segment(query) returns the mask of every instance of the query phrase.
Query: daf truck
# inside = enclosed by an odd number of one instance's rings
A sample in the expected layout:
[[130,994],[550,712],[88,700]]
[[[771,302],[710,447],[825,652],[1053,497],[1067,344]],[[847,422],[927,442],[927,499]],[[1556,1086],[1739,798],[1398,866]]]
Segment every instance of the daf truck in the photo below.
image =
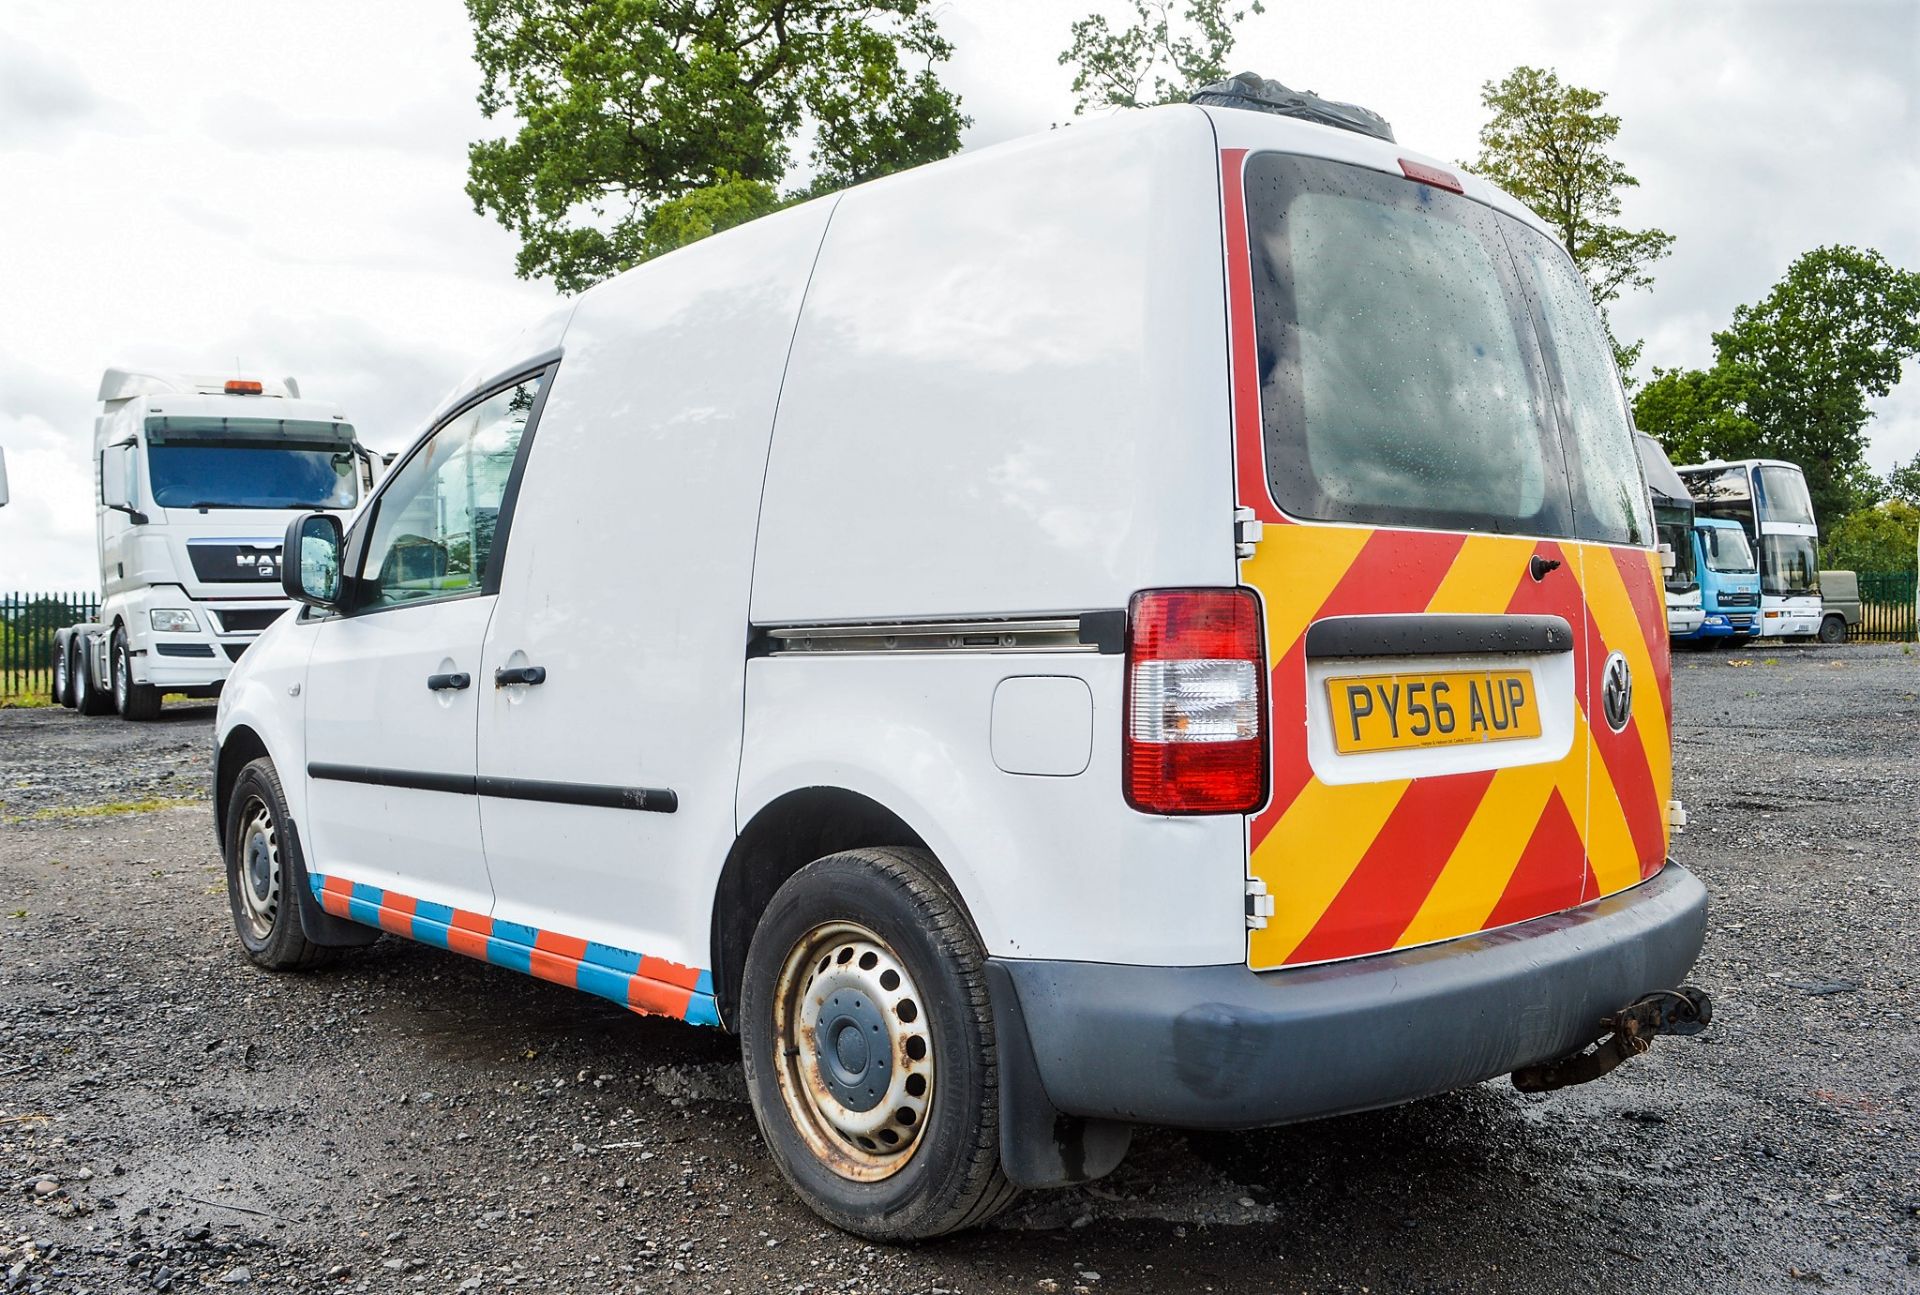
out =
[[280,589],[281,542],[289,519],[308,511],[351,513],[376,478],[379,459],[362,446],[344,412],[334,403],[303,398],[296,381],[163,374],[111,368],[102,377],[94,437],[97,545],[102,593],[99,619],[56,634],[52,659],[53,700],[87,714],[117,713],[135,721],[155,718],[165,694],[214,697],[243,651],[291,605]]
[[1679,637],[1702,642],[1742,641],[1759,635],[1761,620],[1761,583],[1755,553],[1741,524],[1727,518],[1701,517],[1694,523],[1692,545],[1702,599],[1703,619],[1693,632]]

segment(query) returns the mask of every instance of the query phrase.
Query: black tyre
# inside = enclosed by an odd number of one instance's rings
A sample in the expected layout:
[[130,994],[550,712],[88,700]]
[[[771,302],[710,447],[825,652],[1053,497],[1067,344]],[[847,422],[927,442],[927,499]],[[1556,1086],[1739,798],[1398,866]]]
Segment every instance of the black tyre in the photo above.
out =
[[331,951],[306,940],[298,912],[298,887],[307,883],[297,838],[285,828],[289,820],[283,790],[271,760],[263,756],[243,767],[232,790],[222,834],[227,886],[236,933],[250,960],[270,970],[290,970],[311,967],[327,960]]
[[1844,644],[1848,638],[1848,627],[1843,617],[1839,615],[1828,615],[1823,619],[1818,634],[1819,641],[1824,644]]
[[893,1241],[932,1237],[983,1223],[1005,1208],[1018,1193],[1000,1170],[997,1066],[983,951],[968,919],[926,851],[901,848],[869,848],[827,856],[794,873],[774,896],[752,939],[743,976],[740,1023],[746,1080],[759,1126],[781,1172],[812,1210],[837,1227],[869,1238]]
[[124,630],[118,627],[113,632],[110,651],[110,669],[112,680],[114,709],[124,718],[133,721],[149,721],[157,718],[161,711],[162,695],[159,689],[135,683],[131,676],[130,656]]
[[66,638],[57,636],[52,647],[50,696],[53,703],[71,709],[74,705],[70,673],[71,656],[69,644]]
[[112,709],[111,694],[97,686],[90,663],[86,658],[89,649],[85,637],[77,635],[70,639],[69,676],[74,708],[83,715],[94,716],[108,714]]

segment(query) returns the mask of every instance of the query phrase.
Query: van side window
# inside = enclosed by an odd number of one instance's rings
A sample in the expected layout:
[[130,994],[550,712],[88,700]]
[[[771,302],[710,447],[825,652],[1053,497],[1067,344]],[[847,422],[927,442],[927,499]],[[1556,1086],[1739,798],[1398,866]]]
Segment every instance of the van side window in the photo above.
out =
[[362,568],[362,606],[386,606],[465,595],[483,589],[492,559],[495,528],[515,460],[544,376],[537,375],[487,397],[442,425],[396,471],[379,497]]

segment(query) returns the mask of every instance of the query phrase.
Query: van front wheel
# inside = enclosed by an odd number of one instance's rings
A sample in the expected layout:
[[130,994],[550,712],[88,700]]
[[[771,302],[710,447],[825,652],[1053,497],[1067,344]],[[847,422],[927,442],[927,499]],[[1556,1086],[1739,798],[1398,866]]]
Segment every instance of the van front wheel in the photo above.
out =
[[284,793],[271,759],[262,756],[243,767],[231,792],[222,838],[228,892],[235,930],[250,960],[268,970],[303,969],[324,962],[330,951],[307,940],[300,920],[298,890],[306,876],[297,838],[290,830]]
[[752,938],[743,979],[740,1014],[744,1069],[757,1121],[781,1172],[812,1209],[839,1228],[874,1239],[903,1240],[936,1236],[986,1222],[1017,1194],[999,1167],[997,1068],[983,952],[969,922],[924,850],[876,847],[827,856],[794,873],[775,895]]
[[1848,627],[1842,616],[1830,615],[1823,619],[1818,634],[1819,641],[1825,644],[1838,644],[1846,642],[1848,638]]

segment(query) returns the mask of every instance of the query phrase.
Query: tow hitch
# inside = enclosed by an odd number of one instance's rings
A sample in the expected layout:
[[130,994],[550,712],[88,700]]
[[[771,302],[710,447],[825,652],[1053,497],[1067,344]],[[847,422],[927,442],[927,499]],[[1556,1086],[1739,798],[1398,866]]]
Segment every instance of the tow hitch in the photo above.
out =
[[1602,1021],[1602,1030],[1608,1034],[1592,1047],[1549,1062],[1514,1070],[1511,1078],[1516,1089],[1523,1092],[1546,1092],[1598,1079],[1629,1058],[1647,1052],[1655,1035],[1691,1035],[1701,1033],[1711,1021],[1712,1011],[1709,995],[1697,987],[1685,986],[1678,989],[1651,993]]

